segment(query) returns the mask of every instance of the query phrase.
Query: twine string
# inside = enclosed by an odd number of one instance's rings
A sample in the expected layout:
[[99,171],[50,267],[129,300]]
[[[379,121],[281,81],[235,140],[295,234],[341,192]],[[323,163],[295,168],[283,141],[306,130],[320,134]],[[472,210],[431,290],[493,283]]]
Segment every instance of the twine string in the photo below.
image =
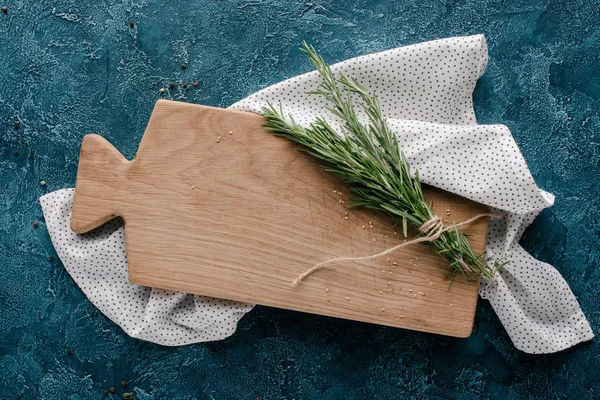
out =
[[[418,237],[409,241],[402,243],[375,254],[366,256],[356,257],[348,257],[332,258],[315,265],[297,277],[293,282],[294,286],[298,285],[304,279],[319,269],[333,262],[346,261],[358,261],[369,260],[381,257],[401,249],[415,244],[436,241],[443,233],[455,228],[470,224],[482,218],[489,217],[496,219],[502,218],[499,215],[488,213],[483,214],[479,214],[463,222],[449,226],[444,226],[442,219],[439,216],[435,215],[430,219],[422,224],[418,229],[423,236]],[[457,260],[467,272],[473,272],[462,259]]]

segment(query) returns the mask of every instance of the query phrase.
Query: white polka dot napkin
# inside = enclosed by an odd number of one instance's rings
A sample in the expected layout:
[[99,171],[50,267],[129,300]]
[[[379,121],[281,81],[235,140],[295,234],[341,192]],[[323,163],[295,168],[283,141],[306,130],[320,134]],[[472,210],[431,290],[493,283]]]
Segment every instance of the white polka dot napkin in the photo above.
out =
[[[333,66],[332,70],[354,76],[379,97],[384,112],[412,166],[419,171],[423,182],[491,206],[505,218],[491,222],[486,257],[490,263],[510,254],[511,262],[497,274],[496,281],[482,281],[480,296],[489,300],[517,348],[528,353],[553,353],[594,338],[591,329],[568,285],[555,268],[532,257],[517,243],[524,230],[541,210],[553,204],[554,196],[537,187],[508,128],[502,125],[478,125],[473,111],[472,92],[487,63],[487,50],[484,36],[478,35],[432,41],[351,59]],[[197,342],[223,339],[235,331],[237,322],[253,306],[240,303],[132,285],[128,280],[123,227],[119,222],[110,222],[93,232],[77,236],[69,228],[73,189],[64,189],[42,197],[41,202],[50,235],[58,255],[71,275],[87,296],[101,311],[118,324],[131,336],[165,345],[182,345]],[[233,105],[232,108],[258,113],[267,102],[279,104],[300,123],[307,124],[318,115],[324,115],[322,98],[305,94],[320,84],[318,74],[311,72],[266,88]]]

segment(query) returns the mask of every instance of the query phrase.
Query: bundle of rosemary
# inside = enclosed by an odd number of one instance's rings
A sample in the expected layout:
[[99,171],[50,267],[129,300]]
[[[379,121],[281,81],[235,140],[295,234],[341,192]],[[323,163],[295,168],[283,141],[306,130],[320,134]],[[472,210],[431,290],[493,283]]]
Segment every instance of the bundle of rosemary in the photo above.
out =
[[[412,176],[410,165],[398,144],[397,137],[388,127],[377,98],[371,94],[355,79],[342,74],[336,77],[313,47],[303,41],[301,50],[306,53],[323,80],[316,90],[308,93],[322,96],[332,105],[325,109],[339,119],[341,132],[337,132],[323,117],[319,117],[307,128],[296,123],[291,115],[285,116],[281,105],[278,110],[272,104],[262,109],[267,120],[265,128],[302,146],[300,149],[327,163],[325,169],[336,174],[351,185],[351,207],[364,207],[385,212],[402,224],[404,237],[409,223],[420,231],[418,238],[373,256],[345,259],[350,260],[365,259],[383,255],[409,244],[422,243],[433,248],[448,264],[452,270],[450,286],[457,272],[468,280],[482,276],[493,280],[497,269],[504,265],[505,261],[492,266],[488,265],[482,256],[474,253],[466,236],[458,231],[458,227],[490,214],[481,215],[467,221],[447,227],[443,225],[442,219],[433,213],[432,204],[425,201],[418,172]],[[368,123],[362,124],[355,108],[353,98],[359,101]],[[334,260],[329,260],[315,266],[300,276],[296,283],[317,269]]]

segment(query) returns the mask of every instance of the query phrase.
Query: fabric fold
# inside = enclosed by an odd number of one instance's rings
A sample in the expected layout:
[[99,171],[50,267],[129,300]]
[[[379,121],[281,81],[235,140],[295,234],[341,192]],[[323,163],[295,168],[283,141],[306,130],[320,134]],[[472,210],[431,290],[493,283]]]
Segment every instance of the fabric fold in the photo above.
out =
[[245,313],[252,309],[252,305],[226,300],[188,294],[141,286],[129,282],[128,276],[123,224],[122,220],[113,220],[94,230],[82,235],[76,234],[69,228],[74,189],[64,189],[44,195],[40,200],[49,234],[58,256],[73,279],[93,304],[110,319],[116,323],[130,336],[167,346],[171,346],[224,339],[234,333],[237,323]]
[[[517,243],[524,230],[541,210],[554,204],[554,196],[538,188],[508,128],[503,125],[477,125],[473,108],[472,93],[487,64],[487,44],[482,34],[427,42],[354,58],[331,66],[333,71],[355,77],[371,92],[377,95],[390,126],[414,169],[418,169],[423,182],[491,206],[506,218],[491,222],[485,256],[491,263],[511,253],[511,262],[498,272],[496,280],[482,282],[480,296],[489,300],[517,348],[529,353],[548,353],[561,350],[594,337],[591,329],[567,283],[552,266],[534,259]],[[178,345],[225,338],[234,332],[237,322],[253,306],[236,302],[146,288],[129,283],[122,226],[113,221],[89,234],[77,235],[68,229],[73,191],[68,189],[45,195],[41,201],[52,240],[66,268],[91,301],[130,335],[161,344]],[[305,93],[314,89],[321,82],[318,74],[313,71],[270,86],[234,104],[231,108],[258,113],[269,103],[278,104],[299,123],[307,125],[318,115],[324,116],[322,99]],[[336,119],[328,118],[334,126]]]

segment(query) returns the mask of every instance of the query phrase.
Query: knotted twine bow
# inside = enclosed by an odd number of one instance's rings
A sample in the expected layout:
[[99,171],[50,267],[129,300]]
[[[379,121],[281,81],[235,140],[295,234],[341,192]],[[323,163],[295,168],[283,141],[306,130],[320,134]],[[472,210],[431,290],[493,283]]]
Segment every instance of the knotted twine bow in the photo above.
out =
[[[489,217],[496,219],[502,218],[499,214],[486,213],[479,214],[463,222],[445,227],[442,220],[443,219],[436,215],[421,225],[418,229],[423,236],[414,239],[397,245],[373,255],[358,257],[348,257],[334,258],[327,260],[315,265],[296,278],[293,283],[296,286],[309,275],[326,265],[338,261],[358,261],[374,259],[391,253],[405,247],[420,243],[431,242],[438,239],[443,233],[455,228],[469,224],[482,218]],[[461,259],[456,260],[467,272],[471,272],[469,266]]]

